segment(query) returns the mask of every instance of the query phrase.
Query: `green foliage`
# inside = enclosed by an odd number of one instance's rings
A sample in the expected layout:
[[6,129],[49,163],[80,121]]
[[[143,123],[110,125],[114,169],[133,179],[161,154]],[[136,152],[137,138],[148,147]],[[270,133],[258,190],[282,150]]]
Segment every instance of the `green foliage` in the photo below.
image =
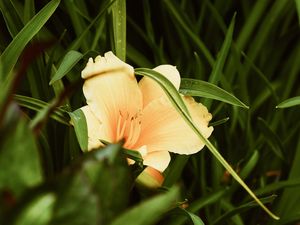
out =
[[217,100],[237,106],[245,108],[250,108],[247,106],[237,98],[233,95],[215,85],[205,81],[186,78],[183,78],[181,82],[180,91],[183,94],[189,96],[195,96],[207,98]]
[[81,109],[77,109],[76,111],[72,112],[69,113],[72,122],[74,126],[75,131],[77,138],[77,139],[82,150],[82,151],[86,152],[88,149],[88,141],[87,126],[85,117]]
[[[34,16],[14,38],[13,40],[1,55],[0,61],[2,61],[3,65],[3,77],[0,78],[2,82],[5,80],[17,61],[17,60],[25,47],[28,43],[38,32],[43,26],[54,12],[60,2],[59,0],[53,0],[46,5],[39,13]],[[1,12],[6,10],[2,7]],[[10,21],[11,26],[14,21]]]
[[81,53],[73,50],[72,50],[68,52],[63,59],[61,64],[51,80],[49,84],[51,85],[56,81],[60,80],[74,67],[83,56]]
[[282,102],[275,107],[277,108],[285,108],[292,107],[298,105],[300,105],[300,96],[295,97],[291,98],[290,98]]
[[0,130],[1,134],[0,150],[0,167],[1,171],[0,178],[0,189],[7,190],[11,195],[20,196],[28,188],[36,185],[42,182],[43,178],[42,177],[41,163],[39,159],[39,154],[36,142],[32,133],[28,128],[26,120],[14,103],[8,107],[7,113],[2,123],[3,125]]
[[[192,224],[247,224],[288,225],[300,222],[300,190],[299,91],[300,57],[299,26],[299,0],[237,1],[208,0],[200,1],[171,0],[155,1],[131,1],[119,0],[89,1],[80,0],[64,1],[0,0],[0,26],[0,224],[36,224],[40,225],[77,224],[162,224],[169,225]],[[134,180],[140,171],[140,166],[127,166],[126,157],[133,159],[140,165],[142,161],[140,155],[117,144],[108,145],[103,149],[87,152],[87,132],[84,115],[77,109],[85,105],[80,74],[88,59],[110,50],[135,67],[151,68],[161,64],[175,64],[183,77],[179,93],[193,96],[207,106],[213,115],[214,132],[211,138],[205,141],[218,160],[207,149],[193,155],[172,155],[172,161],[164,173],[165,179],[161,190],[145,190],[137,186]],[[158,74],[149,69],[136,69],[136,74],[151,76],[167,90],[175,106],[193,127],[187,111],[176,90]],[[281,219],[276,221],[267,216],[227,171],[240,176],[259,199]],[[226,169],[219,164],[218,159],[222,162]],[[202,134],[195,129],[201,139]]]

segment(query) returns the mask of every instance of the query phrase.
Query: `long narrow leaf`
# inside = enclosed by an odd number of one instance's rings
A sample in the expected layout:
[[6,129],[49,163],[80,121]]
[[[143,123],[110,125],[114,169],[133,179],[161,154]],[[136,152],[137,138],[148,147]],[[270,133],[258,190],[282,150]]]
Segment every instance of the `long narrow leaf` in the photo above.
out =
[[211,73],[209,79],[209,83],[216,84],[217,84],[220,79],[220,77],[222,73],[225,62],[231,46],[233,33],[234,29],[235,21],[236,14],[235,14],[232,19],[230,25],[226,34],[226,36],[220,51],[215,62]]
[[169,13],[171,14],[174,19],[175,22],[180,25],[190,39],[196,44],[203,54],[211,66],[213,65],[215,60],[214,59],[212,55],[204,43],[197,34],[196,35],[187,23],[181,18],[183,18],[178,11],[175,6],[173,1],[167,0],[164,1]]
[[176,89],[169,80],[159,73],[150,69],[140,68],[135,69],[135,73],[139,75],[146,76],[156,81],[162,88],[165,92],[176,109],[191,128],[197,135],[201,141],[205,144],[210,151],[227,170],[233,177],[249,194],[271,217],[278,220],[279,218],[270,211],[256,196],[252,191],[229,164],[218,151],[214,146],[208,139],[204,137],[192,120],[184,103],[181,98]]
[[227,103],[237,106],[245,108],[250,108],[233,95],[217,86],[208,82],[192,79],[187,78],[183,78],[181,81],[180,90],[181,93],[185,95],[202,97],[207,98],[218,100]]
[[[14,98],[20,106],[33,110],[37,112],[38,112],[49,105],[49,103],[47,103],[38,99],[36,99],[31,97],[19,95],[14,95]],[[59,108],[57,108],[57,109],[53,111],[53,113],[49,116],[53,119],[61,123],[66,125],[70,125],[69,123],[70,119],[65,111]]]
[[96,23],[101,17],[105,15],[105,13],[109,7],[113,4],[115,0],[111,1],[107,0],[103,8],[91,22],[80,35],[81,36],[78,36],[74,42],[69,46],[68,50],[77,50],[80,46],[84,40],[89,31]]
[[116,55],[119,58],[123,61],[125,61],[126,57],[126,1],[124,0],[117,0],[113,3],[112,7],[113,23],[114,43],[115,47]]
[[[221,48],[217,56],[217,58],[213,66],[212,71],[209,77],[209,83],[214,84],[218,84],[221,78],[222,72],[223,74],[223,70],[225,63],[225,61],[227,57],[231,46],[233,33],[234,29],[235,21],[236,14],[234,14],[229,27],[226,34],[225,39]],[[204,103],[208,108],[210,108],[212,103],[211,99],[206,99]]]
[[71,112],[68,114],[70,115],[72,124],[74,127],[77,138],[77,139],[82,150],[82,151],[86,152],[88,149],[88,136],[86,119],[82,110],[80,109],[75,110],[77,111]]
[[149,200],[143,202],[143,203],[120,215],[120,217],[116,218],[117,219],[110,224],[113,225],[132,225],[133,223],[136,225],[148,225],[155,224],[155,223],[160,217],[164,213],[171,209],[172,206],[175,206],[175,202],[178,196],[178,192],[179,192],[178,188],[173,188],[168,192],[164,194],[160,195],[159,195]]
[[63,78],[76,64],[83,56],[80,52],[72,50],[68,52],[63,59],[57,71],[54,75],[49,84],[52,85],[54,82],[59,80]]
[[298,96],[291,98],[287,99],[276,106],[276,108],[286,108],[295,106],[300,105],[300,96]]
[[184,209],[182,209],[190,219],[193,223],[195,225],[205,225],[204,223],[199,216],[195,215],[195,214],[188,211]]
[[298,13],[299,25],[300,23],[300,0],[295,0],[297,12]]
[[[258,205],[257,203],[252,201],[235,208],[227,212],[220,217],[215,221],[214,220],[213,225],[222,224],[230,218],[235,215],[247,210],[247,209],[257,207]],[[276,197],[275,195],[271,195],[273,196],[266,197],[261,199],[262,202],[265,203],[269,203],[274,201]]]
[[9,45],[4,51],[0,58],[3,64],[3,77],[0,77],[0,80],[4,80],[8,75],[16,63],[23,50],[29,41],[35,36],[48,20],[54,12],[58,6],[61,0],[52,0],[27,23],[24,28],[20,31]]

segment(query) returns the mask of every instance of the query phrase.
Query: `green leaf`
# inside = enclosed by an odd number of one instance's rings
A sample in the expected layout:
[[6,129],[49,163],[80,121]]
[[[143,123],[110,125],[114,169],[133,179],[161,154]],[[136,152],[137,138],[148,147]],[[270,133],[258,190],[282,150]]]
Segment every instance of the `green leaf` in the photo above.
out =
[[251,190],[239,176],[235,171],[223,157],[210,141],[206,138],[205,138],[201,132],[194,123],[188,112],[188,111],[181,97],[175,88],[169,80],[159,73],[150,69],[140,68],[134,70],[136,74],[146,76],[156,81],[160,85],[167,95],[171,102],[182,117],[195,133],[199,138],[207,147],[210,151],[225,168],[233,177],[249,194],[268,214],[273,218],[277,220],[280,218],[272,213],[269,209],[265,207]]
[[295,0],[296,7],[298,15],[299,25],[300,23],[300,0]]
[[56,81],[60,80],[81,60],[83,56],[80,52],[72,50],[68,52],[63,59],[58,69],[52,78],[49,84],[50,85],[51,85]]
[[52,216],[52,213],[56,197],[53,193],[48,193],[36,199],[27,206],[18,217],[16,222],[13,224],[18,225],[33,225],[31,224],[40,225],[48,225]]
[[209,83],[216,84],[218,83],[224,67],[225,61],[227,57],[231,46],[233,33],[234,29],[235,21],[236,14],[234,14],[229,27],[226,34],[225,39],[223,43],[222,47],[217,56],[217,58],[213,66],[212,72],[211,73],[209,77]]
[[24,4],[24,21],[27,22],[34,16],[35,12],[35,7],[34,0],[26,0]]
[[[47,103],[38,99],[26,96],[18,95],[14,95],[14,98],[20,106],[33,110],[37,112],[41,111],[44,108],[49,106],[49,103]],[[66,125],[70,125],[69,120],[70,122],[70,119],[67,112],[64,110],[60,108],[56,108],[50,116],[53,119],[61,123]]]
[[300,105],[300,96],[295,96],[297,97],[294,97],[287,99],[279,104],[279,105],[276,106],[276,108],[286,108],[295,106]]
[[48,20],[54,12],[58,6],[61,0],[52,0],[29,21],[25,26],[15,37],[9,45],[4,51],[0,57],[0,61],[2,61],[3,65],[3,77],[0,77],[2,81],[6,78],[16,63],[23,50],[29,41],[35,36]]
[[266,121],[263,119],[259,117],[258,120],[258,127],[261,131],[265,138],[263,140],[267,142],[269,145],[271,149],[275,154],[277,156],[282,160],[285,160],[284,153],[283,155],[284,149],[283,144],[280,139],[268,125]]
[[75,162],[55,183],[57,192],[57,202],[55,206],[52,225],[62,225],[66,224],[79,225],[87,224],[91,225],[104,224],[108,224],[125,210],[128,203],[131,182],[128,165],[123,154],[122,148],[120,144],[113,144],[103,148],[86,153],[81,161]]
[[196,44],[199,49],[203,54],[207,60],[210,65],[213,65],[215,61],[212,55],[207,47],[204,43],[200,38],[198,34],[196,34],[184,20],[184,16],[180,14],[180,12],[175,5],[174,1],[166,0],[164,1],[164,3],[167,8],[168,13],[170,13],[173,18],[174,23],[178,24],[185,32],[186,35]]
[[283,181],[279,181],[275,183],[270,184],[256,190],[255,189],[255,193],[259,196],[267,194],[281,189],[295,187],[300,187],[300,178],[290,178],[290,179]]
[[[129,149],[123,148],[124,154],[129,158],[139,163],[142,163],[143,161],[143,159],[140,153],[141,152],[137,152],[139,151]],[[98,140],[101,141],[103,144],[108,145],[113,144],[105,140]]]
[[176,89],[173,85],[166,77],[155,71],[151,69],[145,68],[136,68],[135,70],[135,74],[149,77],[158,83],[163,89],[171,101],[176,107],[175,107],[179,112],[190,115],[185,104],[183,101],[183,100]]
[[204,207],[212,204],[216,202],[220,201],[221,198],[226,194],[229,189],[227,188],[220,190],[209,194],[206,196],[196,200],[192,202],[188,209],[190,211],[194,213],[195,213]]
[[69,114],[71,118],[71,122],[74,127],[78,142],[83,152],[87,152],[88,148],[88,137],[87,124],[85,116],[82,110],[80,109],[78,109],[73,112],[70,112]]
[[[223,70],[225,63],[225,61],[227,57],[231,46],[233,33],[234,29],[236,13],[235,13],[232,19],[229,27],[226,34],[225,39],[223,43],[222,47],[217,56],[217,58],[213,66],[212,71],[209,77],[209,83],[214,84],[218,84],[221,78],[222,72],[223,74]],[[204,106],[205,104],[209,110],[210,108],[212,103],[211,99],[205,99],[204,104]]]
[[[220,224],[224,224],[225,221],[228,221],[228,218],[230,218],[237,214],[238,214],[251,208],[253,208],[259,206],[256,201],[251,201],[233,209],[227,212],[217,219],[211,224],[215,225]],[[267,203],[273,202],[277,196],[273,195],[268,197],[262,198],[260,199],[264,204]]]
[[42,171],[40,163],[39,152],[33,134],[29,128],[27,122],[21,114],[19,109],[15,104],[11,104],[9,107],[4,120],[4,126],[0,130],[0,172],[0,190],[5,189],[12,193],[12,195],[20,196],[27,188],[37,185],[43,180],[42,175]]
[[139,163],[143,163],[143,159],[140,153],[141,152],[135,151],[137,150],[124,149],[124,154],[129,158]]
[[[209,194],[206,196],[199,199],[195,200],[192,202],[191,203],[187,209],[189,212],[196,213],[201,209],[221,200],[223,196],[227,193],[228,189],[229,188],[226,188],[218,191],[214,191],[214,192]],[[170,222],[170,225],[180,225],[185,223],[185,220],[186,222],[188,218],[184,217],[181,217],[176,220],[173,220],[171,224]]]
[[107,0],[104,5],[102,9],[97,15],[90,23],[80,35],[79,37],[78,35],[74,42],[70,45],[69,44],[68,50],[76,50],[84,43],[85,39],[88,34],[90,30],[102,16],[104,16],[107,10],[114,2],[114,0],[113,1]]
[[228,122],[230,118],[228,117],[226,117],[217,121],[212,122],[208,125],[215,127],[216,126],[218,126],[227,122],[227,120]]
[[190,219],[193,223],[195,225],[205,225],[204,223],[199,216],[195,215],[195,214],[188,211],[184,209],[182,209]]
[[125,210],[128,203],[130,186],[131,186],[133,182],[129,173],[129,169],[127,161],[123,153],[122,144],[112,144],[93,152],[91,155],[91,160],[84,163],[84,172],[87,176],[88,180],[99,197],[98,198],[99,204],[101,205],[102,217],[102,224],[107,224],[113,220]]
[[168,211],[175,206],[176,201],[178,197],[179,191],[176,186],[166,193],[159,195],[148,200],[143,201],[142,203],[134,207],[123,214],[122,214],[111,223],[110,225],[151,225],[156,223],[162,215]]
[[0,9],[2,14],[5,21],[6,26],[11,36],[11,37],[15,37],[20,30],[21,30],[24,25],[21,20],[21,19],[13,6],[12,2],[10,1],[0,1]]
[[111,7],[112,9],[113,30],[114,38],[114,43],[116,54],[117,57],[123,61],[127,60],[126,59],[126,0],[115,0]]
[[183,171],[186,164],[187,163],[190,156],[188,155],[176,155],[174,159],[175,160],[171,160],[170,164],[165,172],[166,176],[164,181],[163,186],[167,187],[171,187],[181,178],[182,174]]
[[217,100],[237,106],[245,108],[250,108],[233,95],[215,85],[208,82],[193,79],[183,78],[181,82],[180,88],[180,92],[185,95],[202,97],[207,98],[209,98]]
[[[257,164],[259,159],[259,152],[256,150],[255,150],[248,161],[245,164],[242,168],[240,172],[240,176],[242,179],[246,179],[251,173]],[[237,189],[238,185],[237,183],[233,183],[230,189],[229,190],[230,193],[235,193],[236,189]]]

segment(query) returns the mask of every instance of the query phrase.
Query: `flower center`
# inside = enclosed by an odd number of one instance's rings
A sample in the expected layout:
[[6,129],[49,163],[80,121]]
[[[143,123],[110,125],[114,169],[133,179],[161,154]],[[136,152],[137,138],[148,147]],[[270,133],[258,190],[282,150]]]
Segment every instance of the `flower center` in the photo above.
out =
[[141,128],[141,112],[139,109],[139,111],[132,115],[130,115],[127,111],[126,113],[119,111],[119,115],[117,123],[116,140],[118,141],[122,139],[125,139],[124,147],[127,148],[132,149],[132,148],[137,141],[139,137]]

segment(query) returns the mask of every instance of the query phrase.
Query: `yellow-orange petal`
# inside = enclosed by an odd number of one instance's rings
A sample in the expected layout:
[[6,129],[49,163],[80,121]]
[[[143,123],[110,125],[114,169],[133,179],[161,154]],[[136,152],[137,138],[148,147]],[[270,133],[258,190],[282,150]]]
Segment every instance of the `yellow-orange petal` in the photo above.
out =
[[101,123],[98,119],[92,112],[89,107],[90,106],[85,106],[81,108],[80,108],[83,112],[85,116],[87,125],[88,135],[88,150],[92,150],[93,149],[98,148],[103,145],[100,140],[105,140],[110,141],[111,138],[107,135],[106,130],[105,123]]
[[83,79],[86,79],[95,75],[113,71],[120,70],[126,73],[131,76],[134,76],[134,71],[133,67],[126,63],[122,61],[117,57],[111,51],[104,54],[104,57],[100,56],[100,55],[95,58],[95,60],[91,59],[90,57],[86,66],[82,72],[81,75]]
[[148,166],[144,170],[137,178],[137,183],[145,187],[150,188],[158,188],[162,186],[164,179],[162,173],[155,169]]
[[[154,81],[150,78],[146,77],[144,77],[140,80],[139,84],[139,88],[140,86],[143,96],[143,103],[144,107],[149,103],[155,99],[160,97],[165,96],[165,94],[162,88]],[[175,87],[178,91],[180,84],[180,75],[178,71],[175,66],[169,65],[161,65],[153,69],[154,70],[160,73],[166,77]]]
[[133,129],[132,125],[129,121],[137,116],[141,110],[142,106],[142,95],[137,83],[135,76],[129,75],[126,69],[121,69],[117,70],[114,70],[91,77],[84,82],[83,91],[88,105],[96,117],[101,121],[105,121],[107,130],[108,136],[112,138],[113,143],[123,138],[126,138],[126,132],[130,134],[132,138],[138,136],[131,132],[139,132],[139,129]]
[[[167,151],[180,154],[192,154],[201,150],[204,146],[204,144],[182,118],[167,98],[162,97],[155,100],[150,103],[144,108],[143,113],[141,132],[137,146],[142,144],[147,146],[149,153],[151,150],[162,151]],[[213,127],[208,127],[208,123],[212,117],[205,106],[194,101],[193,97],[183,97],[183,99],[186,104],[195,123],[205,137],[208,138],[211,134],[213,130]]]
[[[170,159],[170,155],[168,151],[150,151],[152,152],[148,152],[145,156],[143,156],[143,164],[151,167],[161,172],[162,172],[166,169],[169,164],[171,157]],[[149,151],[148,147],[147,146],[148,151]]]

